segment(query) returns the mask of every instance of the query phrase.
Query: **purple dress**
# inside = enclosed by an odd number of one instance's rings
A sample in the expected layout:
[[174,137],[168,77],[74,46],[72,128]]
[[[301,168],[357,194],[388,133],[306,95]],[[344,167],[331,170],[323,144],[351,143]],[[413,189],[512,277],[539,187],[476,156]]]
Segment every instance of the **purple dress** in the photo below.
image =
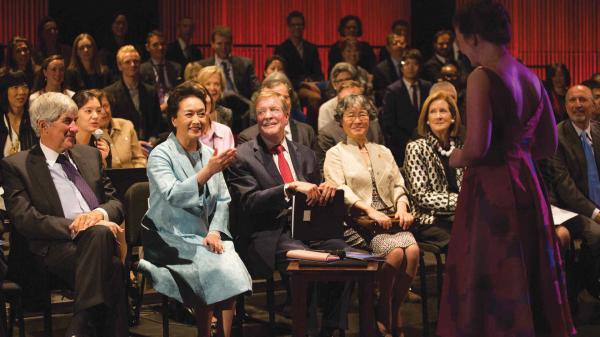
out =
[[549,336],[568,336],[575,333],[570,314],[560,253],[549,208],[532,159],[531,146],[533,136],[541,116],[548,112],[540,102],[534,114],[526,121],[519,120],[514,110],[514,98],[500,77],[492,69],[483,68],[490,82],[491,90],[494,94],[491,100],[492,118],[492,140],[488,151],[484,158],[470,165],[465,171],[459,196],[446,266],[437,334],[443,337],[455,336],[476,337],[516,336],[520,337]]

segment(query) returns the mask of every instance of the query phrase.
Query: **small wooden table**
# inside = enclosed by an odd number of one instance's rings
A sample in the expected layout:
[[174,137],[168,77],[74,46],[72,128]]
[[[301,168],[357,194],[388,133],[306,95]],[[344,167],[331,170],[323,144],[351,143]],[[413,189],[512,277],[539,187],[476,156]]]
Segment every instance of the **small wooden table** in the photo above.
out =
[[359,289],[360,337],[374,337],[376,327],[374,315],[374,304],[373,293],[376,273],[378,269],[378,262],[374,261],[369,261],[367,267],[334,267],[322,266],[314,267],[300,266],[299,261],[291,261],[287,269],[290,275],[291,280],[292,300],[292,331],[294,337],[305,337],[307,324],[306,312],[307,304],[307,286],[309,282],[316,281],[357,281]]

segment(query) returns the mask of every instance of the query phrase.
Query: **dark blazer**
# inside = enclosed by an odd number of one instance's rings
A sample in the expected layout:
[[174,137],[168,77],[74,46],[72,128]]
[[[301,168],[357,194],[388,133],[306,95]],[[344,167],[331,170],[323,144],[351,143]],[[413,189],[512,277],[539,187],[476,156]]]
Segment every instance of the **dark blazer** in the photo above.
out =
[[284,58],[286,62],[286,73],[296,89],[300,83],[305,80],[314,81],[323,81],[324,79],[321,67],[321,63],[316,45],[304,40],[302,41],[303,49],[303,56],[302,58],[289,38],[275,48],[274,53]]
[[[439,77],[440,77],[441,69],[444,64],[434,55],[430,59],[426,61],[423,65],[422,77],[427,80],[432,82],[436,82]],[[448,62],[452,62],[452,60],[448,59]]]
[[[414,107],[410,100],[408,88],[406,88],[401,78],[387,87],[384,95],[382,119],[382,128],[386,139],[386,143],[394,155],[396,162],[400,164],[404,162],[404,153],[406,144],[414,137],[419,115],[419,111]],[[420,106],[421,108],[429,93],[431,86],[430,82],[418,79],[420,90]]]
[[[311,126],[307,124],[302,122],[296,121],[290,118],[289,120],[290,128],[292,136],[292,141],[302,144],[310,148],[315,151],[319,150],[318,149],[317,141],[315,133]],[[238,136],[238,144],[241,144],[256,138],[259,133],[257,124],[254,124],[241,132]]]
[[[165,66],[167,75],[167,79],[171,86],[174,87],[179,84],[182,80],[182,67],[177,63],[171,61],[165,60]],[[151,60],[148,60],[140,65],[140,76],[142,81],[155,87],[156,83],[156,76]]]
[[[275,267],[275,258],[277,243],[285,226],[289,225],[290,202],[286,201],[284,193],[284,183],[270,153],[261,137],[257,137],[237,147],[237,158],[228,170],[229,185],[234,199],[239,200],[244,221],[244,226],[247,230],[248,242],[247,259],[254,274],[263,276],[271,275]],[[321,183],[321,175],[317,163],[314,151],[303,145],[295,142],[287,141],[293,167],[298,180],[317,184]]]
[[[335,120],[328,123],[322,128],[320,129],[317,137],[318,143],[318,148],[316,153],[320,168],[323,168],[326,152],[331,148],[341,141],[346,140],[346,135],[343,130],[338,121]],[[379,121],[376,119],[370,121],[369,129],[367,135],[368,142],[384,145],[384,138],[381,130]]]
[[201,51],[195,46],[190,44],[186,46],[188,57],[185,56],[177,39],[167,45],[166,58],[171,61],[178,63],[182,69],[190,62],[201,60],[203,57]]
[[82,71],[77,69],[67,69],[65,73],[65,86],[69,89],[75,92],[82,90],[89,89],[101,89],[107,86],[113,82],[111,80],[112,76],[108,67],[103,67],[103,71],[97,74],[89,75],[82,73]]
[[392,60],[388,58],[377,65],[374,70],[373,75],[373,86],[375,95],[376,105],[381,106],[383,102],[383,98],[385,90],[388,86],[400,78],[395,68],[394,64]]
[[[30,248],[33,253],[42,256],[46,255],[50,246],[72,240],[68,227],[73,220],[64,218],[63,209],[56,189],[53,182],[43,152],[38,144],[31,149],[3,159],[1,163],[7,209],[17,231],[28,239]],[[115,190],[110,180],[103,172],[100,154],[98,150],[86,145],[76,145],[68,152],[79,171],[98,199],[100,205],[108,214],[110,220],[116,223],[121,223],[124,217],[123,207],[121,203],[115,196]]]
[[162,131],[162,116],[156,92],[153,86],[146,84],[141,81],[139,83],[140,111],[137,111],[130,96],[129,92],[122,79],[120,79],[104,89],[111,100],[111,109],[114,117],[128,119],[133,123],[140,140],[146,140],[151,137],[156,136]]
[[[232,65],[234,76],[234,82],[239,94],[249,99],[250,99],[253,93],[259,88],[260,84],[256,76],[255,69],[252,61],[248,58],[237,56],[231,56],[229,60]],[[198,61],[203,67],[215,65],[215,56]]]
[[[558,206],[587,217],[591,217],[594,209],[600,207],[600,205],[595,205],[588,197],[588,179],[586,161],[585,155],[578,135],[570,120],[567,119],[558,124],[558,148],[550,163],[552,182],[556,195]],[[596,166],[600,169],[600,124],[591,121],[591,128],[592,144],[595,156]]]

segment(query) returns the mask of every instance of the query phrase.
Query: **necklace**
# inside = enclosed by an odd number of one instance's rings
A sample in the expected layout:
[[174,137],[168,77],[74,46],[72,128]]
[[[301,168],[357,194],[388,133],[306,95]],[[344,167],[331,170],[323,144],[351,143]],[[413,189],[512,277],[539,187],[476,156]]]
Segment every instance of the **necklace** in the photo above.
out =
[[437,147],[437,151],[442,155],[446,157],[449,157],[452,152],[455,148],[455,143],[452,139],[450,142],[450,147],[448,150],[444,150],[439,144],[438,142]]

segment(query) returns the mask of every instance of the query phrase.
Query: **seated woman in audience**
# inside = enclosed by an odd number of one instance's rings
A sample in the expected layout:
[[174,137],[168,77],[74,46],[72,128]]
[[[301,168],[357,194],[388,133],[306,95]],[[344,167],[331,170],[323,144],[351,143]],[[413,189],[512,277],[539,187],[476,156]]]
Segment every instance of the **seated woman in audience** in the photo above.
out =
[[197,62],[189,62],[186,66],[184,72],[184,80],[187,81],[192,80],[196,80],[198,75],[198,74],[203,67],[202,65],[201,65]]
[[206,113],[202,116],[200,116],[201,132],[200,141],[218,153],[221,153],[227,150],[235,148],[235,141],[231,129],[225,125],[214,121],[216,118],[215,104],[213,104],[211,97],[203,86],[199,85],[199,90],[205,92]]
[[27,84],[27,79],[25,73],[19,70],[15,71],[10,70],[0,78],[0,110],[3,120],[0,124],[0,159],[30,148],[37,143],[37,137],[31,126],[28,109],[29,88]]
[[123,46],[131,44],[134,44],[133,39],[130,37],[128,29],[128,21],[126,15],[121,12],[115,12],[112,17],[110,29],[101,41],[100,57],[103,64],[105,64],[110,70],[112,75],[115,76],[119,74],[119,72],[116,61],[116,55],[118,50]]
[[65,44],[60,43],[59,29],[57,21],[51,17],[47,16],[40,20],[37,26],[37,39],[36,51],[34,57],[38,63],[40,63],[49,56],[56,55],[61,55],[66,62],[68,63],[71,53],[71,47]]
[[103,91],[96,89],[89,90],[99,98],[102,109],[98,117],[99,128],[103,130],[102,139],[106,140],[110,147],[110,153],[108,167],[113,168],[141,168],[146,167],[147,159],[143,152],[136,132],[132,122],[126,119],[120,118],[113,118],[111,107],[108,97]]
[[94,136],[94,132],[99,129],[99,117],[102,112],[102,106],[98,96],[90,90],[85,90],[77,92],[73,97],[73,100],[76,104],[78,108],[77,123],[78,130],[76,134],[76,144],[86,144],[98,148],[102,158],[103,166],[107,167],[110,160],[110,147],[107,141],[101,138],[97,139]]
[[361,67],[370,72],[372,72],[376,64],[376,59],[372,48],[368,42],[358,40],[358,38],[362,36],[362,23],[359,17],[352,15],[346,15],[340,21],[338,27],[338,32],[340,36],[339,40],[331,46],[328,56],[329,64],[329,70],[330,72],[333,66],[342,60],[341,44],[347,40],[353,40],[358,42],[358,48],[360,55],[360,59],[359,63]]
[[65,75],[65,83],[66,87],[76,92],[80,90],[98,88],[103,88],[111,84],[111,75],[108,67],[100,63],[99,55],[96,43],[92,36],[86,33],[82,33],[76,37],[73,43],[73,49],[70,62]]
[[443,248],[447,246],[450,239],[450,232],[464,168],[450,168],[449,163],[449,156],[453,149],[463,146],[460,138],[462,125],[460,115],[455,100],[446,91],[438,91],[427,98],[423,105],[418,121],[417,132],[422,137],[407,144],[404,166],[405,175],[413,204],[413,212],[418,224],[415,232],[419,239],[433,243]]
[[357,69],[357,73],[358,79],[365,87],[365,92],[367,95],[371,95],[373,90],[372,84],[373,80],[373,75],[360,66],[359,63],[360,56],[358,48],[358,42],[355,40],[345,40],[340,43],[340,47],[342,55],[342,61],[350,64]]
[[31,45],[27,39],[19,36],[15,36],[8,45],[6,51],[6,57],[2,69],[0,69],[0,77],[10,71],[14,71],[21,70],[25,75],[27,84],[30,89],[33,87],[35,75],[39,70],[40,68],[34,61],[32,55],[32,49]]
[[389,149],[381,145],[368,142],[367,137],[370,119],[376,116],[375,107],[366,96],[351,94],[340,100],[336,110],[336,119],[340,122],[347,138],[327,151],[324,166],[324,174],[326,181],[332,183],[344,191],[344,202],[351,211],[362,211],[374,222],[374,226],[362,226],[351,221],[344,234],[347,243],[355,248],[364,249],[385,256],[385,261],[378,274],[380,292],[379,301],[376,308],[377,326],[382,335],[389,336],[393,326],[399,336],[403,336],[400,307],[406,296],[417,269],[419,257],[419,248],[409,229],[414,220],[409,211],[409,201],[403,178]]
[[565,64],[559,63],[555,63],[547,68],[546,81],[544,84],[551,102],[556,122],[557,124],[563,120],[568,119],[565,103],[565,97],[567,90],[570,86],[571,80],[569,71]]
[[266,59],[265,64],[263,75],[263,80],[267,78],[272,73],[277,71],[285,73],[285,61],[281,56],[277,55],[272,55]]
[[34,87],[35,92],[30,95],[29,100],[31,102],[41,95],[47,92],[59,92],[72,97],[75,93],[70,90],[65,88],[64,81],[65,68],[64,59],[59,55],[54,55],[45,59],[41,67],[41,71],[37,74]]
[[251,291],[251,278],[235,250],[228,228],[228,205],[231,199],[222,172],[234,160],[236,151],[232,149],[218,153],[201,144],[198,140],[201,134],[201,117],[206,114],[206,94],[195,83],[185,82],[172,91],[168,100],[167,114],[173,130],[166,141],[158,145],[150,154],[147,171],[150,185],[149,209],[144,219],[144,259],[140,261],[139,267],[150,274],[154,289],[163,294],[195,308],[199,336],[210,336],[210,320],[213,310],[218,319],[218,336],[230,336],[236,295]]
[[223,93],[223,88],[225,88],[226,84],[225,76],[220,67],[214,66],[208,66],[201,69],[198,73],[196,80],[207,89],[213,102],[215,102],[214,109],[216,112],[216,121],[229,127],[232,125],[232,110],[221,105],[219,103]]

